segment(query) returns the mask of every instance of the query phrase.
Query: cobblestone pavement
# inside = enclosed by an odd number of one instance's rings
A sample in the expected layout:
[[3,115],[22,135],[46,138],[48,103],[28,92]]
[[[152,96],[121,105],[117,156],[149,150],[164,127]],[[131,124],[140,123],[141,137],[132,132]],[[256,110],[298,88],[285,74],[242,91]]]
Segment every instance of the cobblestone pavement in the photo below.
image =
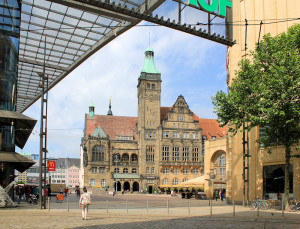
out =
[[[118,204],[124,203],[124,200],[116,198],[114,208],[107,210],[105,207],[101,208],[92,207],[95,204],[99,204],[101,200],[95,201],[91,207],[88,214],[88,220],[82,220],[81,215],[81,209],[77,208],[62,208],[62,206],[66,207],[66,205],[52,204],[52,210],[45,209],[41,210],[37,207],[24,202],[16,208],[10,208],[0,209],[0,228],[18,228],[22,229],[31,228],[85,228],[92,229],[96,228],[119,229],[140,229],[138,228],[165,229],[175,228],[184,229],[217,228],[244,228],[275,229],[284,228],[300,229],[300,212],[292,213],[286,212],[283,218],[281,211],[275,210],[268,210],[259,212],[259,216],[257,216],[257,211],[251,211],[248,207],[235,206],[235,216],[233,216],[233,206],[227,205],[213,206],[211,215],[211,208],[207,206],[207,202],[198,202],[198,205],[192,204],[190,208],[185,207],[185,204],[173,205],[169,208],[163,207],[149,208],[149,209],[132,207],[127,209],[122,207],[118,208]],[[141,197],[131,197],[130,202],[138,201]],[[152,203],[157,197],[146,196]],[[178,199],[179,202],[186,203],[182,200]],[[161,201],[166,201],[162,197]],[[92,199],[97,200],[97,198]]]

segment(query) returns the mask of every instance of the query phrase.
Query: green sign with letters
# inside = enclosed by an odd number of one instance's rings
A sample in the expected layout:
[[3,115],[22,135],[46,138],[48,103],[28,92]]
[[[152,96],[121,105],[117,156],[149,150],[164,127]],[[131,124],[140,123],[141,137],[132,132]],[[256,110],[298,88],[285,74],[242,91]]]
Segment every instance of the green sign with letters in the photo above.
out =
[[229,0],[211,0],[211,4],[209,4],[204,0],[189,0],[189,4],[195,6],[199,7],[199,6],[205,10],[209,12],[213,12],[218,11],[218,14],[222,16],[226,17],[226,7],[232,7],[232,2]]

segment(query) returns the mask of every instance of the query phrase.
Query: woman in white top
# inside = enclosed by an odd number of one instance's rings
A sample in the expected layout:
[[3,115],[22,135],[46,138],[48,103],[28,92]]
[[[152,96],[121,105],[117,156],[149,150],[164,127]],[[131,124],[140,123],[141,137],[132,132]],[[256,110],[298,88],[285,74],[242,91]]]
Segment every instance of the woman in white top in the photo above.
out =
[[88,206],[90,203],[90,196],[87,192],[87,190],[85,186],[83,189],[83,192],[80,197],[79,203],[79,207],[83,208],[82,209],[82,219],[85,220],[87,219]]

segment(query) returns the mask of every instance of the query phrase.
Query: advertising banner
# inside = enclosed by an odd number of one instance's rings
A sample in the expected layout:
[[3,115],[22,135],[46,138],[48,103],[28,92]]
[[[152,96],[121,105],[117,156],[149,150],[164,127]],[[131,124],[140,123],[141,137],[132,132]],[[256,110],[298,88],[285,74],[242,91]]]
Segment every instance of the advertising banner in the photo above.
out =
[[55,171],[55,167],[56,161],[48,161],[48,171]]

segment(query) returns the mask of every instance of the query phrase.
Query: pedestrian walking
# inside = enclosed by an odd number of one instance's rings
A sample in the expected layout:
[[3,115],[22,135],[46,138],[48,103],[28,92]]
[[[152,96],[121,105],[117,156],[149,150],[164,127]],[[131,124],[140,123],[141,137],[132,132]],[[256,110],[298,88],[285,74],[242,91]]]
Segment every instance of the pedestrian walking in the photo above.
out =
[[90,195],[87,192],[87,190],[85,186],[83,189],[83,192],[81,196],[80,195],[79,206],[80,207],[82,208],[82,220],[87,220],[88,207],[91,201],[90,199]]
[[219,191],[219,197],[221,201],[221,198],[222,190]]
[[222,191],[221,194],[221,199],[223,202],[224,195],[224,191]]
[[17,184],[16,189],[17,203],[20,204],[21,197],[21,193],[22,194],[20,189],[18,185]]
[[217,202],[218,196],[218,190],[216,190],[215,193],[215,198]]

